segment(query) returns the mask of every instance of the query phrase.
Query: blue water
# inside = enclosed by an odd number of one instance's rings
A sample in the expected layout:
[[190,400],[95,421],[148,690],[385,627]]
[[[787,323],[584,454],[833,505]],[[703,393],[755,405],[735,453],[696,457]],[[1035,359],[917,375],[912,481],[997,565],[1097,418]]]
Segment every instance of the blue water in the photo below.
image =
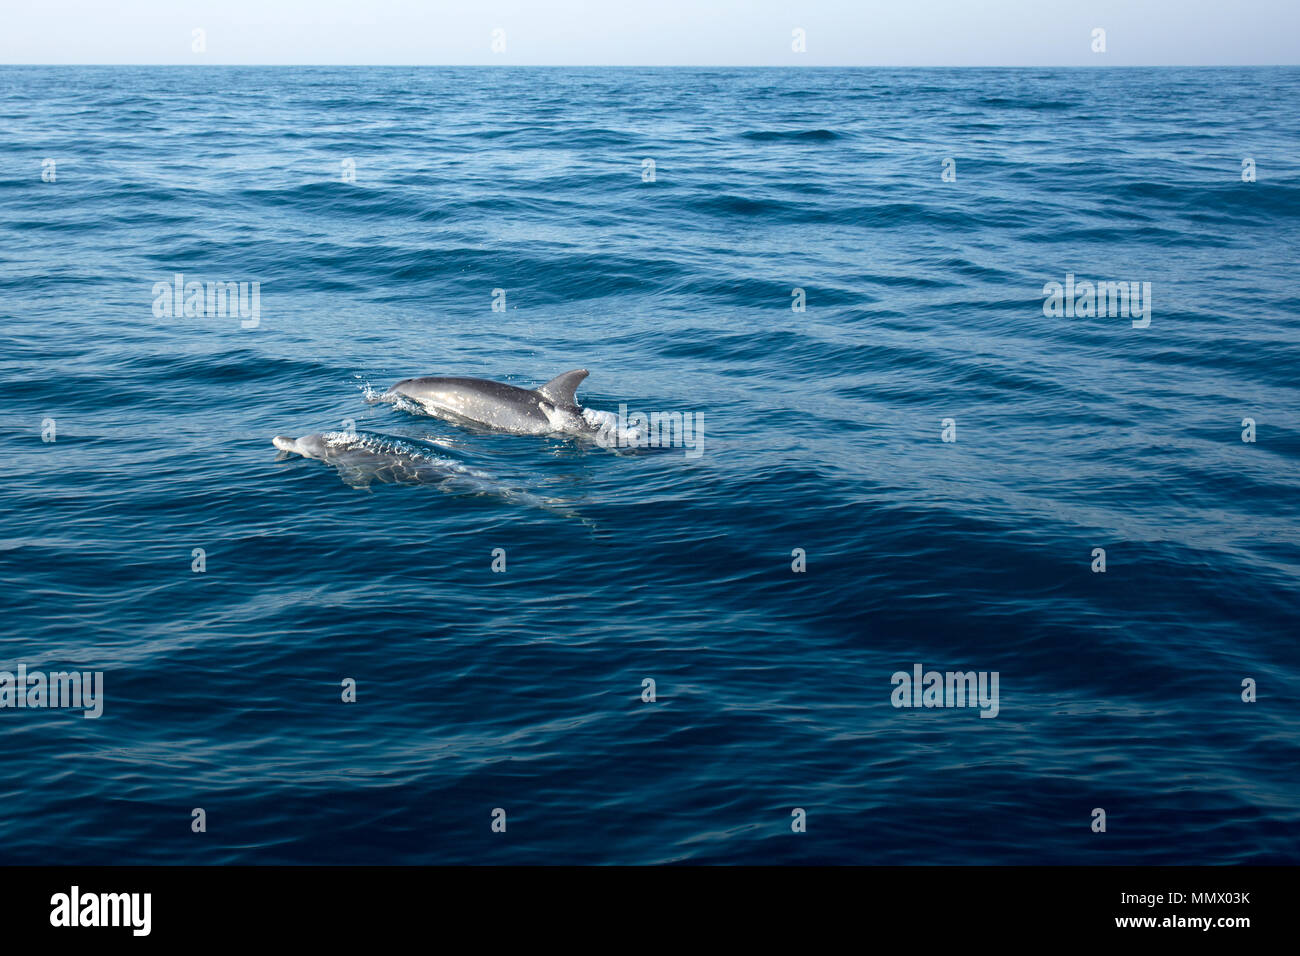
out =
[[[103,671],[103,716],[58,709],[0,709],[0,861],[52,863],[397,862],[1265,863],[1299,858],[1300,338],[1295,270],[1300,222],[1300,69],[733,70],[729,69],[0,68],[0,613],[0,669]],[[617,451],[563,438],[479,434],[372,399],[397,379],[433,373],[478,376],[530,387],[578,366],[592,372],[577,394],[590,409],[698,413],[703,447]],[[278,457],[269,439],[353,427],[434,450],[492,480],[479,490],[412,481],[353,487],[325,462]],[[1001,710],[894,708],[890,675],[914,667],[999,673]],[[1046,317],[1043,286],[1076,278],[1151,283],[1149,328],[1122,317]],[[153,286],[185,279],[261,283],[257,327],[228,316],[155,317]],[[792,809],[807,810],[807,833],[791,832]]]

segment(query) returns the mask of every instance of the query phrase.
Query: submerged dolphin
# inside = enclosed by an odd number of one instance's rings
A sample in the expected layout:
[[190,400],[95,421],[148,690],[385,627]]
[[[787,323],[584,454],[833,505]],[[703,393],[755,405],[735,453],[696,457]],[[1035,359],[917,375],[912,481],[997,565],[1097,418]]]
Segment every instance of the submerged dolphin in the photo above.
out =
[[334,467],[343,481],[351,487],[368,489],[372,482],[434,485],[445,492],[464,494],[491,494],[501,498],[565,514],[572,514],[560,502],[542,498],[500,483],[484,472],[447,457],[439,456],[430,449],[405,440],[375,433],[355,432],[327,432],[307,435],[296,439],[288,436],[275,436],[271,442],[285,457],[294,454],[324,462]]
[[451,459],[439,457],[400,439],[361,432],[328,432],[307,435],[297,439],[286,436],[275,436],[271,442],[285,457],[294,454],[324,462],[336,468],[343,481],[353,487],[368,487],[372,482],[399,483],[440,483],[456,477],[487,477]]
[[403,396],[415,402],[431,415],[460,423],[467,423],[501,431],[523,434],[573,433],[586,434],[593,430],[592,421],[577,402],[575,389],[589,374],[585,368],[567,372],[532,390],[481,379],[450,377],[425,377],[402,380],[391,387],[384,397]]

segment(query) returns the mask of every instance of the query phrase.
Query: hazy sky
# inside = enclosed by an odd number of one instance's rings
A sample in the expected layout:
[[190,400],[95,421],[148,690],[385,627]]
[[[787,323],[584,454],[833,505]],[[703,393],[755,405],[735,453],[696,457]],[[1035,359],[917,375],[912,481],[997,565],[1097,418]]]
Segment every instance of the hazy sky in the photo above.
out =
[[[5,0],[0,17],[0,63],[282,64],[815,65],[1045,65],[1300,64],[1300,0],[884,0],[521,0],[115,0]],[[1106,52],[1093,53],[1093,28],[1105,29]],[[806,53],[792,50],[794,29],[806,31]],[[205,30],[206,52],[194,52],[193,30]],[[504,30],[505,52],[491,49],[495,29]]]

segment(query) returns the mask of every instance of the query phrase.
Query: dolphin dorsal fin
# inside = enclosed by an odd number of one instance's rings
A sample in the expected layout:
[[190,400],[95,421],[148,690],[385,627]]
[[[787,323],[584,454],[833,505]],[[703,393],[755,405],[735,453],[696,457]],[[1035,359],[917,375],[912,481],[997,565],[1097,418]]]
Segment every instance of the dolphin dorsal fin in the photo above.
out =
[[587,369],[577,369],[562,374],[536,389],[537,392],[550,401],[558,405],[577,406],[576,389],[589,373]]

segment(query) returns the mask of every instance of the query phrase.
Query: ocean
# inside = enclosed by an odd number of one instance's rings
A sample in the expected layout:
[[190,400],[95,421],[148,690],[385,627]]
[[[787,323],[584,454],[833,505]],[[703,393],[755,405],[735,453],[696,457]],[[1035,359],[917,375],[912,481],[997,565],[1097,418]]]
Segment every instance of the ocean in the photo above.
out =
[[[6,863],[1161,864],[1295,863],[1300,857],[1300,469],[1300,294],[1300,69],[789,69],[0,67],[0,642],[0,860]],[[645,448],[471,430],[381,398],[396,380],[425,375],[474,376],[531,388],[578,367],[590,371],[577,396],[593,412],[691,423],[691,441]],[[270,439],[339,431],[418,455],[427,468],[361,474],[277,451]],[[52,692],[32,696],[32,673],[101,674],[97,716]],[[987,696],[958,703],[947,673],[978,675]]]

